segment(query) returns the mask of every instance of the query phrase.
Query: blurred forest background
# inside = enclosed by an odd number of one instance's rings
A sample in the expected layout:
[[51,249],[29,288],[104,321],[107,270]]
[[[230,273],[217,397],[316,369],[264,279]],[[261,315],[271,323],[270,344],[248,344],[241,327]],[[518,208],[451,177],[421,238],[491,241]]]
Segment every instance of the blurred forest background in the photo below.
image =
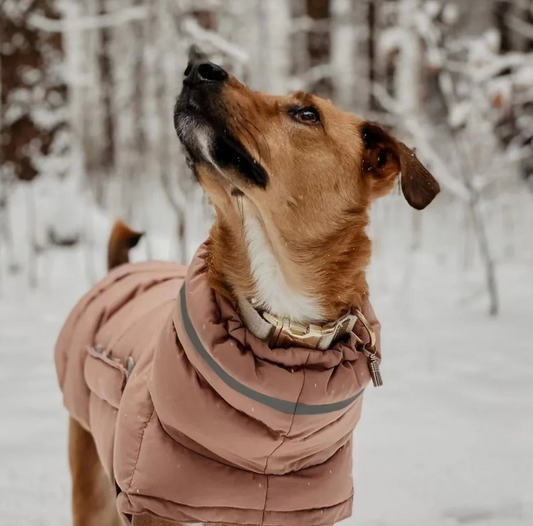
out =
[[363,420],[355,436],[355,514],[343,526],[531,526],[533,522],[533,163],[533,0],[27,0],[0,0],[1,133],[0,147],[0,522],[6,526],[68,526],[71,522],[66,436],[67,418],[56,381],[52,352],[57,334],[73,304],[105,271],[105,249],[113,218],[120,216],[147,234],[132,255],[137,260],[156,258],[187,262],[208,233],[214,213],[189,171],[173,127],[173,107],[181,86],[188,48],[193,42],[254,89],[279,93],[305,89],[331,99],[344,109],[381,123],[413,148],[441,183],[442,193],[423,213],[410,209],[398,192],[377,202],[372,212],[373,259],[370,274],[372,301],[383,325],[383,388],[367,390]]
[[83,263],[89,283],[101,275],[102,248],[112,217],[120,216],[147,233],[144,255],[187,262],[213,220],[208,204],[187,170],[172,124],[173,105],[181,86],[187,47],[194,42],[254,89],[282,93],[297,89],[315,92],[352,111],[386,125],[412,147],[440,181],[444,192],[428,213],[416,214],[395,197],[382,201],[374,211],[373,232],[376,258],[391,253],[402,260],[407,274],[414,254],[423,253],[437,264],[478,276],[491,314],[499,311],[497,266],[508,261],[533,260],[533,2],[529,0],[473,0],[457,2],[429,0],[1,0],[1,56],[0,280],[23,273],[32,287],[40,284],[48,252],[58,246],[75,246],[86,255]]

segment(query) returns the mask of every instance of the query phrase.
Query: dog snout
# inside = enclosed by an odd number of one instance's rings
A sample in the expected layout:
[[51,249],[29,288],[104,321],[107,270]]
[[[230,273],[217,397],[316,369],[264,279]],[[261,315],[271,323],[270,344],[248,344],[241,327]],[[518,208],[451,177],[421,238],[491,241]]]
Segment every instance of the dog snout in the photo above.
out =
[[229,77],[228,73],[221,67],[205,59],[205,56],[200,55],[199,57],[192,57],[185,71],[184,85],[190,87],[196,86],[205,83],[224,83]]

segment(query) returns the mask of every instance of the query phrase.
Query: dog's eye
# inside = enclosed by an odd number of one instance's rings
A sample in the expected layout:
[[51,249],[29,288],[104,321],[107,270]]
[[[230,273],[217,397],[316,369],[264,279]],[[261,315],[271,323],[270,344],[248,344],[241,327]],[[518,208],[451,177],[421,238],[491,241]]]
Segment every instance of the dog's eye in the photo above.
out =
[[303,108],[295,110],[291,113],[294,119],[306,124],[316,124],[320,122],[320,117],[317,111],[314,108],[308,107],[307,108]]

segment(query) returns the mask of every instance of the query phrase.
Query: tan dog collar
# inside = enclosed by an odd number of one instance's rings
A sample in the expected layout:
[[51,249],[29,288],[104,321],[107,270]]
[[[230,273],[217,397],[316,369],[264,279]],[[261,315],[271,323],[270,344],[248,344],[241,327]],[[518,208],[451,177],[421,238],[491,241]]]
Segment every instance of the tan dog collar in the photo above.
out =
[[368,333],[369,339],[368,348],[374,348],[376,341],[375,333],[363,314],[357,309],[354,314],[348,313],[337,320],[323,325],[313,324],[303,324],[292,321],[288,318],[282,318],[266,312],[260,313],[246,299],[239,299],[239,309],[244,321],[249,330],[259,338],[266,342],[272,347],[283,347],[298,346],[313,349],[326,350],[340,338],[352,332],[357,321],[360,321]]

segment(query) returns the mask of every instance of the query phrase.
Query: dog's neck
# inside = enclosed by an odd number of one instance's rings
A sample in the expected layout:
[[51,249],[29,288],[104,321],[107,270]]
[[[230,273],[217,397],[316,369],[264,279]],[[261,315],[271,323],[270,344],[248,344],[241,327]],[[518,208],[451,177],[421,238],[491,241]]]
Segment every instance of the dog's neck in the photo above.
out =
[[[225,217],[219,215],[211,232],[211,255],[209,263],[209,277],[211,286],[236,302],[244,298],[255,308],[295,322],[321,324],[337,320],[346,313],[361,307],[367,294],[366,269],[370,254],[370,241],[364,232],[369,218],[364,214],[354,218],[354,222],[332,236],[320,240],[311,248],[299,244],[297,239],[284,249],[286,243],[277,243],[279,249],[275,250],[260,219],[245,215],[238,221],[227,221]],[[289,272],[287,263],[291,258],[290,248],[298,255],[298,264],[291,262]],[[287,279],[288,272],[293,279]],[[293,283],[301,283],[300,288]]]
[[265,233],[260,221],[257,217],[244,217],[244,231],[251,272],[255,281],[256,289],[252,298],[247,298],[255,308],[261,309],[280,317],[304,323],[320,321],[325,321],[325,314],[318,297],[297,290],[287,283],[287,279],[282,270],[279,262],[274,254],[272,246]]

